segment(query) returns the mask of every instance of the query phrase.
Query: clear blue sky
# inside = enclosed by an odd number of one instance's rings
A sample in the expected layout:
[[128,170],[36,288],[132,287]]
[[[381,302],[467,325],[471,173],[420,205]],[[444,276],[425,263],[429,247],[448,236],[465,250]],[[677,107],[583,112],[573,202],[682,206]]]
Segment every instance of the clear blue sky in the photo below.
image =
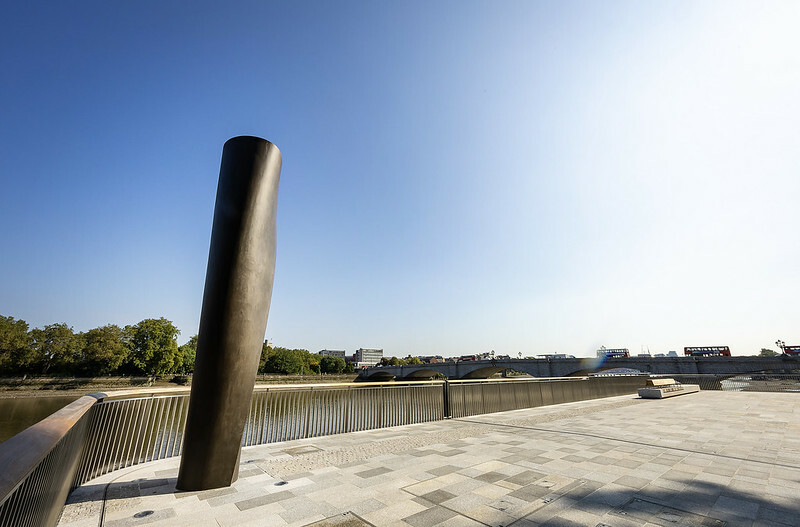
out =
[[5,4],[0,23],[0,223],[3,232],[0,262],[0,314],[24,319],[36,327],[63,321],[78,330],[163,316],[178,324],[183,342],[197,331],[222,143],[234,135],[258,135],[276,143],[284,154],[279,199],[277,267],[267,337],[279,345],[317,350],[380,347],[389,355],[479,353],[592,355],[599,345],[664,352],[690,345],[730,345],[734,354],[751,354],[779,339],[800,344],[800,248],[797,215],[800,190],[800,4],[796,2],[469,2],[17,2]]

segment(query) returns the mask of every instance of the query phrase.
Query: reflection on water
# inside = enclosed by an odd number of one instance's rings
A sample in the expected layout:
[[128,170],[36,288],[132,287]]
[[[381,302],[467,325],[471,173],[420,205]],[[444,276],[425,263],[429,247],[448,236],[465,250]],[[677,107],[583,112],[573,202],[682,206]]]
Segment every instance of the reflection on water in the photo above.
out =
[[4,441],[60,409],[79,397],[73,396],[50,396],[46,397],[32,397],[0,398],[0,442]]

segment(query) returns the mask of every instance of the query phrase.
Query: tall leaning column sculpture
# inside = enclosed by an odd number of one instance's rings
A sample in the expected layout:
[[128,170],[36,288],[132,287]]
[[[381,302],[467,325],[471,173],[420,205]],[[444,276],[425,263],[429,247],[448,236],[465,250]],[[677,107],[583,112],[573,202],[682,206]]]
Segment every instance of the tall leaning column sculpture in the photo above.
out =
[[230,139],[224,145],[217,191],[197,346],[197,352],[177,487],[181,490],[202,490],[230,486],[237,479],[242,436],[251,401],[271,301],[276,251],[276,215],[278,187],[281,165],[281,153],[274,144],[256,137],[243,136]]

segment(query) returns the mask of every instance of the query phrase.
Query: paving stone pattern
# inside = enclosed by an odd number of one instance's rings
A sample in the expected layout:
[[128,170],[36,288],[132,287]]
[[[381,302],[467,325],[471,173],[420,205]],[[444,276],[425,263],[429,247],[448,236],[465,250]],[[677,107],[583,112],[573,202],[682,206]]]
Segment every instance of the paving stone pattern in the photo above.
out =
[[733,527],[800,526],[800,398],[797,394],[717,392],[709,391],[661,400],[644,400],[627,396],[244,448],[239,480],[231,487],[200,492],[177,492],[175,488],[179,459],[170,459],[122,470],[90,481],[72,494],[59,524],[63,527],[204,526],[444,526]]

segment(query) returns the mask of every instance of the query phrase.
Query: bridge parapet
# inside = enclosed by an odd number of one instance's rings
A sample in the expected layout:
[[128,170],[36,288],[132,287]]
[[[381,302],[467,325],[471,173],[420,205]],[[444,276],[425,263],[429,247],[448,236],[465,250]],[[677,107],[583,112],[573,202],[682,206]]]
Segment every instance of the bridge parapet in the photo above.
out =
[[588,374],[615,368],[627,368],[654,374],[734,374],[770,371],[788,372],[800,369],[800,357],[792,357],[783,355],[772,357],[649,357],[612,358],[608,359],[590,358],[513,359],[493,360],[463,361],[415,365],[393,366],[379,366],[367,368],[360,373],[358,380],[397,380],[425,379],[440,376],[453,379],[488,378],[498,373],[511,370],[527,374],[534,377],[563,377]]

